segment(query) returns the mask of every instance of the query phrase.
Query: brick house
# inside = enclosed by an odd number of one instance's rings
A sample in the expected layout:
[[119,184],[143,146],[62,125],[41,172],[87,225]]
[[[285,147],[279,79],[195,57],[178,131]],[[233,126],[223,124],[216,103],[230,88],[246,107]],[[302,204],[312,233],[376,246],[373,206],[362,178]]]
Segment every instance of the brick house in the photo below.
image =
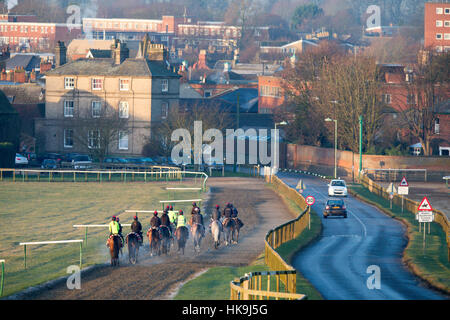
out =
[[446,51],[450,51],[450,3],[446,2],[436,3],[437,2],[429,3],[425,3],[424,20],[424,44],[425,48],[430,48],[435,50],[439,52]]

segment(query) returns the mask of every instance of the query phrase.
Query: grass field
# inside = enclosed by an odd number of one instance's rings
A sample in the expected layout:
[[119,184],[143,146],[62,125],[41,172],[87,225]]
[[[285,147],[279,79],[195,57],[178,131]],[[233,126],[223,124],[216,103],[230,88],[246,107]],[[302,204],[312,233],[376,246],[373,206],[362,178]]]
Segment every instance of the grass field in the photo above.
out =
[[367,200],[381,208],[385,212],[405,222],[408,226],[409,243],[404,253],[404,259],[410,266],[417,275],[427,280],[435,286],[450,293],[450,265],[447,255],[448,254],[446,240],[446,236],[440,225],[434,222],[431,225],[430,234],[428,234],[428,225],[427,223],[426,244],[424,248],[423,243],[423,230],[419,233],[419,225],[415,218],[415,214],[406,211],[402,214],[401,207],[394,204],[392,209],[390,209],[390,201],[371,193],[367,188],[360,185],[354,185],[349,188],[356,192],[360,198]]
[[[13,183],[2,181],[0,187],[0,259],[6,259],[4,295],[9,295],[33,285],[39,284],[66,274],[67,266],[78,265],[80,256],[78,244],[64,244],[27,246],[27,269],[24,270],[23,255],[23,247],[18,243],[39,241],[84,239],[84,229],[73,228],[73,224],[108,224],[112,215],[120,214],[122,224],[131,223],[133,213],[119,212],[129,209],[152,210],[163,208],[158,200],[167,200],[169,195],[165,187],[171,185],[164,182],[156,183],[79,183],[17,182]],[[105,245],[108,234],[107,228],[102,229],[96,228],[89,231],[87,245],[83,247],[83,267],[90,265],[109,261],[109,254]],[[182,191],[176,193],[176,199],[198,199],[198,191]],[[151,215],[142,213],[139,216],[144,229],[148,228]],[[182,205],[176,205],[175,209],[186,210],[191,207],[190,202]],[[192,187],[192,185],[176,183],[172,186],[181,187]],[[124,236],[128,233],[129,227],[124,227]]]
[[[264,255],[262,255],[252,264],[245,267],[216,267],[212,268],[197,278],[190,281],[183,286],[175,297],[176,300],[191,300],[195,298],[197,300],[228,300],[230,297],[230,281],[236,278],[242,277],[246,273],[260,271],[269,271],[270,269],[264,263]],[[306,229],[299,237],[284,244],[276,250],[285,261],[289,263],[296,252],[305,246],[320,234],[322,226],[321,221],[316,213],[312,212],[311,219],[311,230]],[[311,284],[308,280],[304,278],[300,272],[297,272],[297,293],[307,294],[308,300],[322,300],[323,298],[320,294]],[[281,195],[289,208],[293,213],[298,214],[302,211],[294,202],[287,199]],[[273,278],[271,288],[276,286]],[[275,187],[267,186],[276,192]]]

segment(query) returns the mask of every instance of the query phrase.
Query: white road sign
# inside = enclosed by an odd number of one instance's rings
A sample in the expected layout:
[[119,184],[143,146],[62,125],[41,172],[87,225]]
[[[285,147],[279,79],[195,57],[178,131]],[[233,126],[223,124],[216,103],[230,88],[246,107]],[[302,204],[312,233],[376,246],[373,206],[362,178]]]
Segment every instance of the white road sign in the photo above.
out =
[[405,186],[399,186],[398,189],[398,194],[401,195],[408,195],[409,191],[409,187]]
[[430,222],[434,221],[434,214],[431,212],[420,212],[418,215],[418,221],[421,222]]

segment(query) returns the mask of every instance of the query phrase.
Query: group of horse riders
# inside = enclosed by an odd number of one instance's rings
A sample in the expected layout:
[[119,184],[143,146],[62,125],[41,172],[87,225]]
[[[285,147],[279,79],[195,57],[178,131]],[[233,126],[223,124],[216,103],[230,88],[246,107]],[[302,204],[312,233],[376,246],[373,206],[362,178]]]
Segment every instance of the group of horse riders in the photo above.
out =
[[[151,229],[156,229],[161,238],[164,229],[168,230],[169,237],[172,237],[174,233],[172,229],[172,225],[174,226],[176,231],[179,228],[186,227],[186,219],[182,210],[176,212],[170,204],[164,210],[162,215],[158,218],[158,211],[154,211],[153,216],[150,221],[150,228],[147,234],[147,236]],[[220,206],[216,205],[211,217],[211,221],[222,219],[222,224],[225,226],[230,219],[235,219],[241,228],[243,224],[241,220],[237,218],[238,214],[238,210],[231,203],[227,203],[222,213],[220,210]],[[192,229],[194,223],[201,226],[200,229],[203,237],[205,234],[205,230],[203,216],[200,209],[194,201],[192,205],[190,224]],[[109,226],[110,237],[115,235],[119,235],[121,240],[121,247],[123,247],[124,239],[122,232],[122,228],[119,217],[113,216]],[[137,235],[141,247],[143,243],[142,226],[137,216],[134,216],[131,226],[131,232]]]

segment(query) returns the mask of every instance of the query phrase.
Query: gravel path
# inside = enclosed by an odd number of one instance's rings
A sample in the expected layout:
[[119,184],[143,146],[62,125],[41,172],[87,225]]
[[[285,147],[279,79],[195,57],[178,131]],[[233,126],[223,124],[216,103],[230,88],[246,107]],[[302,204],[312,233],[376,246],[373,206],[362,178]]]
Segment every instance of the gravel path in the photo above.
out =
[[239,209],[239,217],[245,224],[241,231],[239,243],[228,247],[221,245],[217,251],[212,248],[212,239],[209,232],[203,241],[200,254],[194,253],[191,236],[188,242],[184,256],[176,254],[174,249],[168,256],[150,257],[148,251],[148,240],[144,242],[144,249],[140,251],[140,262],[136,265],[130,265],[127,261],[127,253],[125,248],[120,268],[113,268],[109,266],[100,266],[82,274],[81,285],[81,290],[67,290],[65,282],[38,292],[20,297],[26,299],[86,299],[91,300],[100,299],[104,300],[111,299],[166,299],[172,295],[180,283],[210,267],[217,266],[242,266],[247,265],[256,259],[264,249],[264,238],[268,230],[293,218],[281,198],[266,186],[263,180],[247,178],[209,178],[208,185],[211,189],[206,207],[205,225],[209,220],[209,216],[216,203],[223,207],[226,202],[231,202]]

